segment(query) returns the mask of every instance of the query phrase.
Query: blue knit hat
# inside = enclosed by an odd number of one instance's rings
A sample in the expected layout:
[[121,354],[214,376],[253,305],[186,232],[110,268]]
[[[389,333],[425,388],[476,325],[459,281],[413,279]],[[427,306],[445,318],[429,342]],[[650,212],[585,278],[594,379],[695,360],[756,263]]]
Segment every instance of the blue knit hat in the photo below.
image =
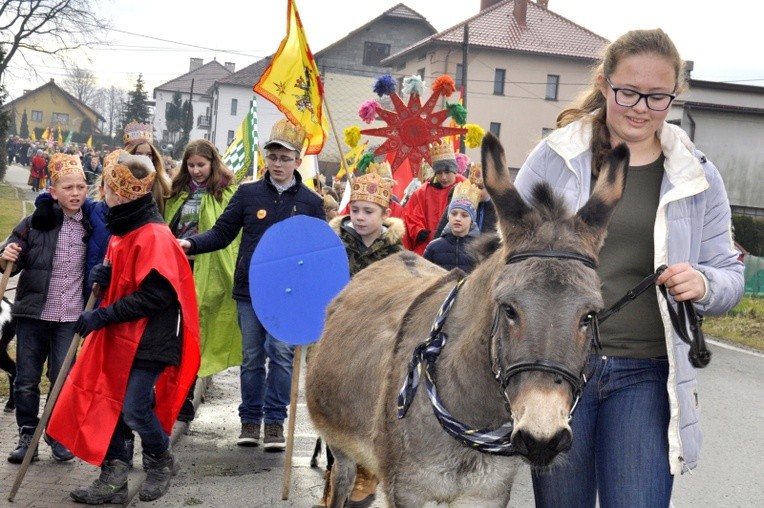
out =
[[475,222],[476,218],[476,209],[479,201],[480,191],[477,186],[468,181],[464,181],[457,184],[454,188],[453,196],[448,208],[449,214],[453,209],[458,208],[464,210],[470,215],[472,221]]

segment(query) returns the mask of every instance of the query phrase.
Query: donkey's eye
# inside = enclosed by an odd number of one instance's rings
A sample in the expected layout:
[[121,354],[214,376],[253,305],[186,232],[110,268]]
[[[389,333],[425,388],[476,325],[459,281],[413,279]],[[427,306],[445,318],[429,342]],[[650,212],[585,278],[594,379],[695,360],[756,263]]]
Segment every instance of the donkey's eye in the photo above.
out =
[[505,314],[508,319],[513,321],[517,319],[518,315],[514,307],[508,304],[504,304],[503,303],[502,308]]
[[580,326],[583,328],[590,326],[596,315],[594,312],[589,312],[581,319]]

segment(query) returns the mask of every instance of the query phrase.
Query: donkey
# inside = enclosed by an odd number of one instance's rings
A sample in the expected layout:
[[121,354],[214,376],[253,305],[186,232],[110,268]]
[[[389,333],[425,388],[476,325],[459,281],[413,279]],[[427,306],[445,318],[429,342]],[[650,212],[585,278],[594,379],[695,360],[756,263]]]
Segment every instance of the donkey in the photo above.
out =
[[[603,307],[599,281],[594,268],[611,217],[625,187],[629,155],[625,145],[613,149],[588,202],[573,216],[545,183],[532,190],[533,202],[527,205],[512,184],[501,144],[488,133],[481,146],[485,183],[498,212],[501,241],[468,277],[458,270],[447,272],[408,251],[382,260],[361,271],[329,305],[324,329],[310,362],[306,378],[306,401],[312,421],[336,457],[331,476],[331,508],[342,507],[350,492],[358,463],[377,476],[391,506],[416,507],[442,502],[454,507],[506,507],[516,469],[523,459],[533,467],[546,468],[573,443],[569,421],[585,380],[583,371],[594,341],[593,317]],[[415,393],[418,381],[427,383],[427,393]]]

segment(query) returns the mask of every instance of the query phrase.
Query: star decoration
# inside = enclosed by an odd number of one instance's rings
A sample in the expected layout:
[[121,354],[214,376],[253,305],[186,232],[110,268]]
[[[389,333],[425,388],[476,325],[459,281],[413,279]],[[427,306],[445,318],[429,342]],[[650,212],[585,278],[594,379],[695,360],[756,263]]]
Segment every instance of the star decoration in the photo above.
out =
[[407,106],[395,92],[390,95],[395,111],[390,111],[377,106],[377,112],[381,119],[387,123],[387,127],[360,130],[362,134],[388,138],[375,150],[374,154],[378,155],[395,152],[395,156],[391,166],[393,172],[400,166],[405,159],[409,159],[412,175],[416,175],[423,158],[432,164],[428,146],[444,137],[465,134],[468,130],[464,128],[448,127],[442,125],[450,112],[446,109],[435,112],[434,108],[441,93],[437,92],[431,95],[425,105],[421,106],[420,95],[411,93]]

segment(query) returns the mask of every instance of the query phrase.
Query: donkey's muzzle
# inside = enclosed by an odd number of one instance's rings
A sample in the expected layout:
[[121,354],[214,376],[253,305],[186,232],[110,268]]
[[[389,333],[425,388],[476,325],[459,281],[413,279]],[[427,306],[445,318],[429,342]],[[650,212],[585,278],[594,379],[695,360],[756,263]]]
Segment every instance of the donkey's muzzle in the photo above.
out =
[[572,446],[572,434],[570,429],[564,428],[555,433],[550,439],[539,440],[529,432],[523,429],[518,429],[512,437],[511,444],[519,454],[523,456],[535,467],[544,467],[549,465],[559,453],[567,451]]

